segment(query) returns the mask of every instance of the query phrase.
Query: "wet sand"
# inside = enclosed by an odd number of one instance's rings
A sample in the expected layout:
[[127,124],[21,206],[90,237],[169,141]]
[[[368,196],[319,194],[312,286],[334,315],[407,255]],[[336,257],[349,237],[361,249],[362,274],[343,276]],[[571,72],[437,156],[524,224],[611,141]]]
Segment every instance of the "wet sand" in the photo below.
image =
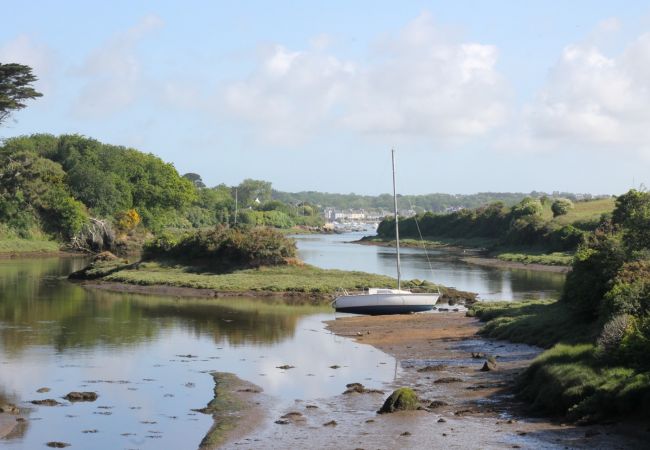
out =
[[[479,326],[477,320],[465,317],[462,313],[435,313],[403,316],[347,317],[327,322],[327,328],[334,333],[375,347],[395,357],[401,369],[383,393],[353,393],[307,402],[297,398],[293,407],[276,412],[250,435],[227,443],[226,448],[322,448],[326,449],[471,448],[645,448],[649,434],[639,427],[627,427],[623,425],[600,425],[584,427],[528,417],[522,405],[514,400],[508,389],[514,378],[541,350],[530,346],[485,340],[476,335]],[[413,387],[426,405],[437,399],[445,404],[430,411],[422,410],[379,415],[376,412],[393,389],[403,386]],[[485,358],[472,358],[472,352],[496,357],[497,371],[481,372]],[[349,383],[355,382],[364,383],[363,379],[349,379]]]

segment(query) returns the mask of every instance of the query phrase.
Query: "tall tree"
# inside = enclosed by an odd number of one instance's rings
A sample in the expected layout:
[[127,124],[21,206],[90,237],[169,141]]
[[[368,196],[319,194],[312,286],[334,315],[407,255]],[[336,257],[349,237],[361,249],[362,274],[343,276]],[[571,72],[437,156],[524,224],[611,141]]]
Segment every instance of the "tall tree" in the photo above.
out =
[[32,74],[32,69],[28,66],[14,63],[4,64],[0,63],[0,124],[9,117],[12,112],[26,107],[25,100],[32,99],[43,96],[30,85],[37,80],[36,76]]

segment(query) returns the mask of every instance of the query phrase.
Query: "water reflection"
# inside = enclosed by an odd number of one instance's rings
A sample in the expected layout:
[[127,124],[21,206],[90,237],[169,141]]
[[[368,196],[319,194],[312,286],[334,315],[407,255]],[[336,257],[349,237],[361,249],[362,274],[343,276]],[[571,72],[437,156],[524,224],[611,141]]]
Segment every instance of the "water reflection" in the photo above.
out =
[[[64,276],[84,265],[83,259],[54,259],[0,260],[0,400],[18,404],[27,414],[27,424],[19,435],[3,442],[3,448],[18,449],[40,448],[48,441],[69,442],[76,448],[195,448],[211,424],[211,418],[192,412],[192,408],[203,407],[212,396],[213,383],[208,371],[228,371],[261,386],[266,393],[276,399],[270,415],[299,399],[312,401],[341,393],[349,381],[361,381],[368,386],[380,388],[394,377],[394,359],[376,350],[333,335],[323,330],[322,320],[334,318],[330,308],[278,302],[274,299],[234,298],[210,299],[183,299],[166,296],[138,295],[87,289],[67,281]],[[49,398],[59,399],[72,390],[91,390],[100,394],[97,402],[51,407],[31,405],[30,400]],[[296,366],[288,371],[277,369],[284,363]],[[52,389],[48,394],[36,392],[43,385]],[[333,365],[342,366],[337,371],[329,368]]]
[[[419,248],[406,248],[401,251],[402,275],[405,279],[424,279],[462,290],[477,292],[480,298],[486,300],[509,300],[539,298],[558,298],[562,289],[565,277],[563,274],[516,269],[503,269],[492,267],[484,267],[466,263],[460,259],[467,253],[442,250],[429,250],[428,255]],[[296,236],[300,257],[308,263],[325,268],[336,268],[346,270],[358,270],[396,277],[395,250],[391,248],[348,243],[362,238],[363,233],[350,233],[341,235],[318,235]]]

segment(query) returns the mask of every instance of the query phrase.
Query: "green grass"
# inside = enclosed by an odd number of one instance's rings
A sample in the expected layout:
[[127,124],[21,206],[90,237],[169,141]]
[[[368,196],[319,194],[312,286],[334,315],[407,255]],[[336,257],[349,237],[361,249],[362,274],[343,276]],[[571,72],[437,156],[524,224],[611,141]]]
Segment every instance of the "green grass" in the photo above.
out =
[[650,374],[637,372],[633,369],[625,367],[613,367],[603,364],[598,348],[591,344],[568,345],[558,344],[538,357],[517,381],[518,396],[530,403],[533,409],[541,412],[566,416],[572,420],[587,422],[597,421],[612,417],[634,414],[650,415]]
[[17,253],[56,252],[60,250],[60,244],[54,241],[46,240],[10,238],[0,240],[0,253]]
[[613,211],[615,204],[615,198],[606,198],[595,200],[574,202],[574,207],[565,215],[560,216],[553,219],[552,213],[550,208],[550,204],[544,208],[544,219],[551,220],[561,225],[565,225],[573,223],[577,221],[583,221],[598,220],[603,213],[610,213]]
[[496,254],[496,258],[503,261],[523,263],[524,264],[541,264],[546,265],[567,266],[571,265],[573,258],[573,254],[566,252],[556,252],[548,254],[540,253],[521,253],[508,252]]
[[[328,270],[306,265],[301,266],[289,265],[240,270],[229,273],[214,273],[191,267],[166,265],[156,262],[145,262],[130,266],[126,266],[121,270],[109,273],[101,279],[108,281],[142,285],[162,285],[208,289],[224,292],[295,292],[311,294],[334,294],[337,289],[358,290],[370,287],[395,287],[395,280],[390,277],[354,271]],[[410,284],[406,282],[405,287],[414,287],[420,283],[416,281]],[[434,285],[426,284],[420,287],[434,289]]]
[[593,324],[586,323],[575,317],[564,302],[539,300],[537,301],[515,302],[478,302],[468,310],[468,315],[477,317],[486,323],[480,331],[481,334],[487,337],[525,343],[547,348],[559,342],[570,343],[590,342],[595,336],[596,331]]
[[486,323],[480,331],[483,336],[551,348],[539,355],[517,380],[516,391],[518,396],[529,403],[533,410],[545,414],[561,415],[575,421],[589,422],[634,414],[650,416],[650,374],[627,367],[610,365],[604,351],[593,344],[598,331],[597,323],[588,323],[571,311],[565,303],[556,301],[476,303],[468,310],[468,315],[477,317]]

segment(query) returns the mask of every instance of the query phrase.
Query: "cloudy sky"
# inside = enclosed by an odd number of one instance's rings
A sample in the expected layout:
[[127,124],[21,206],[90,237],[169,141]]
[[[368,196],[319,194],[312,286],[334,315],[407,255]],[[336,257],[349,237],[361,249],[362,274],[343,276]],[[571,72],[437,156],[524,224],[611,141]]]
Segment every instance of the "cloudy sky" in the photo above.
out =
[[77,133],[155,154],[173,163],[180,172],[199,172],[208,185],[239,183],[244,178],[268,179],[276,189],[375,194],[390,191],[390,148],[397,148],[399,191],[403,193],[511,191],[563,191],[617,194],[642,183],[650,187],[650,4],[646,1],[407,1],[229,1],[141,2],[38,1],[5,3],[0,31],[0,63],[16,62],[31,65],[39,79],[37,87],[44,95],[0,127],[0,138],[33,133]]

